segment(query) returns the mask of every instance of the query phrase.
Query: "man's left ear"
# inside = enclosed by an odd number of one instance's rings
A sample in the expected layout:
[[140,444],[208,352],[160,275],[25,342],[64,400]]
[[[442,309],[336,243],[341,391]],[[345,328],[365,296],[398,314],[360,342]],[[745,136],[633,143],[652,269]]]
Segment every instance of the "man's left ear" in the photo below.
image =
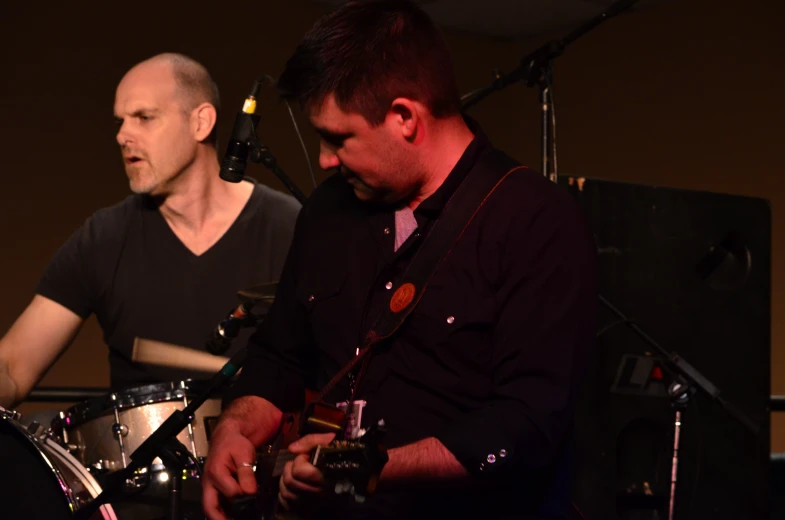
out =
[[408,141],[413,142],[417,135],[417,131],[420,120],[420,112],[421,108],[419,104],[407,98],[396,98],[392,103],[390,112],[393,118],[395,123],[399,128],[404,138]]
[[202,142],[210,135],[216,123],[217,115],[215,107],[209,103],[202,103],[193,110],[191,114],[192,124],[192,128],[194,133],[194,137],[197,141]]

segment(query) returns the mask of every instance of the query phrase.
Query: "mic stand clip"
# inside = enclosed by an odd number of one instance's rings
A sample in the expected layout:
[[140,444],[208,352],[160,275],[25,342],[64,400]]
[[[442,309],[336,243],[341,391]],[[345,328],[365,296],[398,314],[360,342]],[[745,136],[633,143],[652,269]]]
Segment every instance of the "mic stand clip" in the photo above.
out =
[[[233,134],[234,135],[246,136],[242,143],[237,143],[240,148],[244,146],[249,148],[249,157],[253,162],[262,164],[271,171],[286,187],[297,200],[303,205],[307,198],[291,179],[278,165],[277,159],[273,155],[267,146],[263,145],[259,140],[256,132],[256,128],[261,117],[252,113],[241,112],[237,115],[235,120]],[[241,148],[238,149],[238,153],[241,154]]]
[[250,159],[254,162],[260,163],[273,172],[299,202],[304,205],[307,198],[291,179],[278,165],[277,159],[273,155],[267,146],[262,144],[257,140],[255,128],[248,142],[251,149]]

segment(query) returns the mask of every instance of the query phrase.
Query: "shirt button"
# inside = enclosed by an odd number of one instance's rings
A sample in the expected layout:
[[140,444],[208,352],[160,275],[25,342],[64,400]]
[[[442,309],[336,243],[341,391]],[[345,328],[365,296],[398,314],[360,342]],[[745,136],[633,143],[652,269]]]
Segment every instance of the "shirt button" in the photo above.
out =
[[385,227],[383,231],[384,234],[386,235],[390,235],[391,233],[391,229],[389,227]]
[[308,300],[308,302],[313,302],[315,299],[314,295],[309,295]]
[[454,316],[449,316],[446,320],[448,324],[453,324],[455,320]]
[[491,464],[494,464],[496,461],[496,456],[493,454],[488,454],[487,458],[487,462]]
[[389,281],[385,284],[385,288],[388,290],[389,290],[393,287],[393,283],[390,281]]

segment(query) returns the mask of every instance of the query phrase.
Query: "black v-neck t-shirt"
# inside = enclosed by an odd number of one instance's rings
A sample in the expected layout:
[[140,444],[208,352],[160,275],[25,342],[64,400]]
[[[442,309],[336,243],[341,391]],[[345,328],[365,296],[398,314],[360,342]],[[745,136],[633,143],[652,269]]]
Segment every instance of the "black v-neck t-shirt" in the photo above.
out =
[[[102,328],[109,353],[111,384],[114,389],[189,378],[204,378],[204,374],[138,364],[131,361],[132,346],[136,337],[204,350],[207,337],[238,302],[237,290],[278,280],[288,250],[300,204],[292,197],[255,183],[253,193],[235,222],[215,244],[201,255],[195,255],[175,235],[151,199],[143,195],[132,195],[116,205],[98,211],[87,220],[56,253],[43,275],[35,292],[65,306],[83,318],[95,314]],[[240,336],[226,355],[230,355],[244,343]]]

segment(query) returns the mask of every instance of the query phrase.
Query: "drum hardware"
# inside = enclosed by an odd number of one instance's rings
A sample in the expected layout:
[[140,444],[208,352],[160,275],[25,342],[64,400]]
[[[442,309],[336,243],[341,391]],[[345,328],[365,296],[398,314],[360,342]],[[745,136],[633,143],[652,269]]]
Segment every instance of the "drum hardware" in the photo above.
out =
[[[228,382],[237,372],[245,361],[246,349],[240,349],[208,383],[206,389],[197,396],[182,410],[176,410],[143,442],[130,454],[130,463],[122,469],[106,476],[102,492],[83,508],[75,512],[74,520],[88,520],[103,504],[112,502],[121,493],[124,484],[138,469],[151,466],[155,457],[159,457],[173,475],[181,475],[191,458],[191,454],[176,438],[194,419],[197,409]],[[183,478],[169,478],[170,518],[175,519],[181,517],[182,489]]]
[[87,466],[89,470],[97,475],[102,475],[108,472],[117,471],[115,470],[121,469],[119,465],[116,462],[108,460],[101,460],[91,464]]
[[[70,520],[75,512],[87,506],[103,490],[95,478],[75,459],[51,431],[36,427],[33,433],[19,422],[22,417],[21,413],[0,409],[0,459],[5,467],[14,469],[14,478],[5,479],[0,487],[0,501],[3,518],[46,518],[50,520]],[[112,506],[107,504],[93,510],[101,520],[117,520]]]
[[[86,467],[115,471],[128,465],[128,456],[152,434],[173,411],[186,409],[206,386],[205,381],[186,381],[159,383],[117,391],[109,395],[72,406],[53,423],[53,429],[64,432],[70,443],[77,446],[76,456]],[[194,421],[178,435],[179,442],[188,447],[194,459],[206,456],[209,449],[209,428],[214,417],[219,417],[221,409],[221,399],[215,395],[196,410]]]
[[[251,327],[256,327],[262,320],[267,310],[274,300],[274,295],[277,288],[277,282],[253,287],[249,289],[238,291],[237,295],[241,302],[239,306],[234,307],[209,335],[205,343],[205,350],[211,354],[219,356],[224,354],[229,348],[241,329]],[[263,314],[253,313],[253,308],[263,303],[266,308]]]
[[22,415],[20,412],[13,410],[8,410],[0,406],[0,418],[6,418],[12,421],[17,422],[22,419]]
[[[60,432],[61,437],[63,442],[68,446],[69,441],[67,429],[62,428]],[[65,412],[61,411],[58,414],[58,418],[61,424],[65,424],[66,417]],[[69,447],[69,452],[74,453],[76,449],[76,445],[72,451]]]
[[[190,421],[187,426],[191,448],[191,453],[195,456],[197,452],[195,441],[194,432],[193,427]],[[183,390],[183,394],[182,399],[184,406],[187,407],[188,405],[188,401],[187,397],[185,393],[185,382],[181,381],[180,385]]]
[[115,419],[115,422],[112,426],[112,432],[117,440],[118,442],[121,454],[123,467],[127,467],[127,463],[123,437],[124,438],[128,433],[128,428],[120,422],[119,412],[117,406],[117,393],[113,393],[109,395],[112,402],[112,406]]
[[43,426],[39,423],[36,421],[32,421],[31,423],[27,425],[26,429],[35,437],[39,437],[43,432]]
[[[203,391],[212,392],[207,382],[187,380],[154,384],[114,391],[75,405],[56,415],[47,433],[82,464],[85,472],[93,478],[101,488],[107,487],[112,475],[132,464],[131,455],[174,411],[186,409]],[[162,517],[172,501],[171,494],[183,489],[176,507],[180,509],[184,518],[198,517],[201,510],[201,470],[209,448],[209,427],[220,413],[221,401],[213,389],[211,398],[198,407],[191,422],[176,436],[182,444],[177,446],[182,455],[176,462],[155,457],[150,465],[136,470],[117,488],[117,492],[110,500],[119,519]]]
[[83,387],[37,387],[32,390],[25,399],[25,402],[44,402],[51,403],[55,402],[70,403],[78,402],[106,395],[110,390],[105,388]]
[[238,299],[243,303],[250,303],[255,306],[262,306],[265,312],[268,311],[274,300],[278,285],[277,281],[272,283],[263,284],[240,290],[237,293]]
[[128,436],[128,428],[126,425],[118,423],[114,423],[112,426],[113,435],[118,438],[118,441],[122,442],[121,436],[122,437]]

